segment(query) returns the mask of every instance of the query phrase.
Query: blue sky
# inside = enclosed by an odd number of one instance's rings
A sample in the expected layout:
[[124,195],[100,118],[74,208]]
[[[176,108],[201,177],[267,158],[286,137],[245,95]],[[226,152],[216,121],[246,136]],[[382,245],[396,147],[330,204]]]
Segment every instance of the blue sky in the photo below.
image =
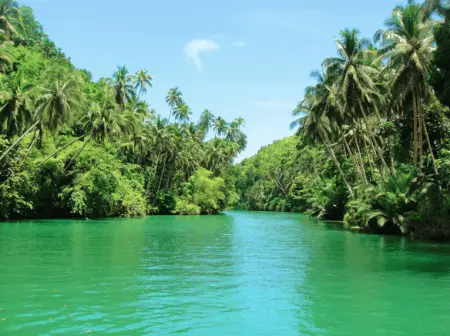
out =
[[362,0],[221,0],[173,0],[169,1],[139,0],[24,0],[19,3],[32,6],[36,16],[52,39],[72,60],[76,66],[91,71],[95,79],[112,74],[118,65],[126,64],[131,72],[144,67],[154,76],[154,86],[144,98],[160,113],[167,116],[168,109],[164,101],[168,89],[178,85],[196,120],[203,109],[207,108],[229,121],[240,116],[246,120],[245,131],[248,137],[248,146],[241,158],[253,155],[262,146],[291,134],[289,124],[292,120],[291,111],[302,97],[305,86],[311,83],[309,75],[312,70],[319,69],[322,60],[326,57],[335,55],[334,38],[344,28],[359,28],[365,36],[370,37],[379,28],[394,6],[402,2],[379,0],[365,6]]

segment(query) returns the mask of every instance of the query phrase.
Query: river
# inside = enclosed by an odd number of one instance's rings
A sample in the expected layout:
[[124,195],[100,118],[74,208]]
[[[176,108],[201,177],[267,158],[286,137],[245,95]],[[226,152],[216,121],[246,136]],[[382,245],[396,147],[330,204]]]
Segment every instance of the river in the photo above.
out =
[[0,224],[0,335],[73,335],[89,333],[96,335],[381,335],[450,335],[450,245],[410,241],[399,238],[354,234],[297,214],[231,212],[224,215],[207,217],[152,217],[141,219],[114,219],[98,221],[63,220],[14,222]]

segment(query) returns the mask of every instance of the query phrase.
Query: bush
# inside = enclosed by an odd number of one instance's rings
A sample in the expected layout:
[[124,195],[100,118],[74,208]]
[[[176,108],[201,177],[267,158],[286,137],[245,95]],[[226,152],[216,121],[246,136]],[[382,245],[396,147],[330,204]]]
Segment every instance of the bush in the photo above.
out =
[[201,214],[214,214],[224,210],[227,205],[224,191],[225,187],[224,179],[220,178],[213,178],[211,172],[203,168],[198,168],[185,187],[185,197],[190,200],[191,203],[197,205],[201,210]]
[[176,204],[175,210],[173,212],[174,214],[185,215],[200,215],[201,211],[200,207],[194,204],[190,203],[189,202],[188,200],[184,199],[177,199]]

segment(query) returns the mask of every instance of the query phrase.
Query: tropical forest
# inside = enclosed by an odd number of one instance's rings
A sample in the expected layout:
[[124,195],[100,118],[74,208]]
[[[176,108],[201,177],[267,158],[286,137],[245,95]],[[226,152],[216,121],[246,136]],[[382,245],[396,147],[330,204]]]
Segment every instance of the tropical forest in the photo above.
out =
[[232,172],[233,159],[246,147],[246,135],[241,131],[245,121],[240,118],[229,122],[205,108],[199,121],[192,120],[192,112],[178,87],[168,89],[166,100],[171,112],[168,118],[161,117],[141,98],[146,91],[152,88],[152,76],[145,68],[131,74],[124,65],[111,70],[112,76],[94,82],[89,71],[75,68],[68,57],[51,41],[35,18],[31,8],[18,5],[15,1],[1,0],[0,5],[0,212],[0,219],[35,218],[65,218],[70,217],[97,218],[123,216],[142,216],[148,214],[213,214],[233,206],[237,200]]
[[294,120],[290,126],[297,131],[295,136],[278,141],[260,150],[256,156],[245,160],[236,166],[239,208],[254,210],[303,212],[322,219],[344,221],[349,228],[377,233],[411,235],[424,238],[450,239],[450,3],[437,0],[428,0],[421,4],[411,1],[395,8],[372,38],[366,38],[356,29],[348,28],[340,31],[335,40],[337,54],[323,60],[322,68],[311,73],[315,83],[305,89],[304,97],[293,111]]
[[167,117],[160,116],[142,97],[153,85],[152,73],[145,69],[130,74],[125,64],[111,70],[112,76],[94,81],[89,71],[76,68],[65,54],[51,41],[35,18],[32,9],[12,1],[1,0],[0,9],[0,218],[4,220],[30,218],[94,218],[172,214],[186,215],[213,214],[229,209],[299,212],[323,219],[342,221],[353,230],[444,239],[450,236],[450,4],[436,0],[428,0],[420,4],[413,1],[395,8],[372,38],[363,37],[357,28],[345,28],[335,37],[336,53],[323,61],[321,69],[310,73],[316,83],[306,88],[293,112],[294,119],[290,127],[296,131],[294,135],[263,148],[254,156],[236,164],[235,159],[245,149],[247,142],[242,118],[228,121],[205,108],[199,120],[192,120],[192,112],[178,87],[168,88],[166,102],[171,114]]

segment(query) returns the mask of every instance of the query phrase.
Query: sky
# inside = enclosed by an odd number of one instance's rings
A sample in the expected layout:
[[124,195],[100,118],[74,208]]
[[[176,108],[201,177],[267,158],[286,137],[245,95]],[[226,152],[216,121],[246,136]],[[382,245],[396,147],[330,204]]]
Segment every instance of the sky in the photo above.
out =
[[261,147],[292,134],[289,125],[292,120],[291,112],[303,96],[304,88],[312,83],[309,75],[311,71],[319,69],[324,58],[336,55],[334,39],[343,28],[358,28],[363,36],[371,38],[376,30],[381,27],[393,8],[402,1],[379,0],[367,7],[362,0],[174,0],[168,1],[158,0],[23,0],[19,3],[32,7],[39,22],[44,26],[44,30],[72,61],[74,65],[90,71],[95,79],[111,75],[119,65],[126,65],[132,73],[143,67],[153,76],[153,87],[144,97],[158,113],[167,117],[169,110],[165,103],[165,96],[171,87],[178,86],[196,121],[205,107],[228,121],[242,116],[246,122],[244,131],[248,137],[248,147],[237,160],[254,155]]

